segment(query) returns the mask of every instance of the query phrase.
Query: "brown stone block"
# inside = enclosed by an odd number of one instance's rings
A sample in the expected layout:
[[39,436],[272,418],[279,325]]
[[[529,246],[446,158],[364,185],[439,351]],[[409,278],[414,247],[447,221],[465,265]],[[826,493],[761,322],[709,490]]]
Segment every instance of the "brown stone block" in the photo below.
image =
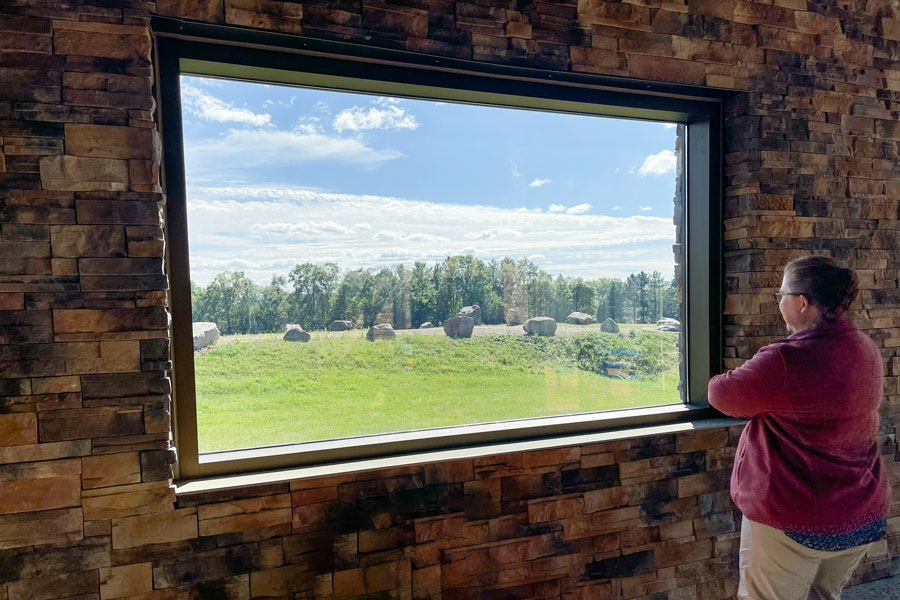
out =
[[0,463],[11,463],[35,461],[45,461],[59,458],[76,457],[89,455],[91,451],[91,440],[78,440],[69,442],[45,443],[0,447]]
[[[29,479],[0,480],[0,514],[22,513],[78,506],[81,504],[81,488],[80,475],[76,474],[57,477],[44,477]],[[18,476],[29,477],[31,469],[17,474]]]
[[80,392],[80,378],[76,376],[63,376],[61,377],[35,378],[32,383],[34,394],[61,394],[71,392]]
[[507,22],[505,26],[506,36],[527,39],[532,38],[533,34],[532,25],[524,22]]
[[83,309],[62,309],[53,311],[54,332],[59,333],[71,333],[88,332],[92,333],[122,331],[157,329],[167,329],[169,323],[167,311],[163,308],[155,307],[149,308],[97,310]]
[[163,513],[171,510],[176,499],[173,488],[166,482],[152,482],[146,483],[125,485],[103,488],[84,490],[82,494],[82,503],[85,519],[90,520],[102,520],[148,514]]
[[39,414],[39,437],[41,441],[57,441],[106,436],[125,435],[143,432],[143,411],[138,407],[101,407],[66,410],[50,411]]
[[615,3],[602,0],[583,0],[578,3],[578,11],[577,15],[580,22],[598,24],[616,28],[637,29],[647,31],[651,30],[650,8],[643,6],[638,6],[628,3]]
[[200,535],[218,535],[226,533],[256,529],[282,524],[291,523],[292,515],[290,507],[268,510],[209,519],[199,521]]
[[612,50],[597,48],[591,48],[579,46],[572,46],[570,49],[571,62],[576,65],[587,65],[598,68],[616,71],[622,70],[625,65],[625,55]]
[[259,28],[286,33],[300,34],[301,30],[301,24],[303,13],[303,6],[298,3],[269,0],[225,0],[224,4],[225,22],[229,24]]
[[[152,225],[159,226],[162,222],[162,211],[160,206],[153,202],[118,200],[114,198],[104,199],[89,198],[80,196],[76,201],[76,210],[77,222],[82,223],[140,225]],[[94,160],[108,160],[106,159],[90,159]]]
[[146,561],[145,563],[133,564],[111,567],[99,568],[99,591],[101,600],[117,598],[131,598],[136,595],[151,592],[153,588],[152,563]]
[[40,163],[41,182],[45,190],[82,191],[101,190],[112,191],[125,191],[128,187],[128,168],[127,161],[104,158],[94,158],[60,155],[41,158]]
[[9,584],[9,600],[51,600],[59,598],[77,598],[95,597],[99,584],[98,573],[95,569],[73,573],[58,573],[41,577],[16,581]]
[[169,448],[167,449],[144,451],[140,454],[142,479],[144,481],[157,481],[171,479],[173,476],[172,466],[176,461],[175,449]]
[[57,543],[65,543],[79,540],[83,538],[83,517],[81,508],[64,509],[7,515],[0,515],[0,549],[12,548],[42,544]]
[[159,183],[159,176],[160,164],[158,160],[129,160],[129,176],[132,187],[137,186],[148,186],[152,188],[144,191],[160,192]]
[[89,257],[110,257],[125,256],[125,232],[123,227],[119,226],[95,225],[64,225],[60,226],[51,226],[50,231],[52,249],[54,257],[68,257],[72,258]]
[[8,156],[42,156],[63,154],[63,145],[62,140],[45,138],[21,138],[7,137],[3,139],[2,149],[4,154]]
[[140,342],[136,340],[126,341],[100,341],[99,346],[99,356],[95,357],[89,356],[66,359],[66,372],[73,374],[131,372],[140,370]]
[[171,430],[171,413],[168,401],[149,403],[144,405],[144,415],[145,431],[148,433],[165,433]]
[[137,60],[147,63],[150,59],[151,42],[148,27],[143,27],[73,21],[53,20],[54,33],[53,38],[54,51],[58,54],[63,54]]
[[5,311],[9,311],[24,310],[24,293],[0,293],[0,310]]
[[0,256],[0,275],[51,275],[52,271],[51,260],[47,258],[23,258]]
[[112,549],[126,548],[151,544],[171,542],[195,538],[198,534],[197,513],[197,508],[175,509],[168,512],[112,519]]
[[54,276],[78,276],[78,265],[76,259],[60,258],[51,258],[51,271]]
[[250,572],[250,598],[272,598],[289,596],[294,593],[313,589],[315,574],[310,573],[305,565],[291,565],[277,568]]
[[100,520],[98,521],[85,521],[84,526],[84,537],[96,537],[111,536],[111,524],[110,520]]
[[676,435],[676,452],[681,453],[691,452],[713,448],[720,448],[728,445],[728,432],[724,429],[705,429]]
[[657,546],[654,550],[656,568],[680,565],[709,558],[713,556],[713,545],[711,539],[704,539],[692,542],[680,543],[669,542],[661,546]]
[[163,257],[147,257],[145,258],[84,258],[79,261],[79,270],[82,275],[113,274],[117,275],[132,274],[163,274]]
[[16,446],[20,445],[33,444],[38,441],[37,434],[37,416],[32,413],[24,413],[20,414],[0,414],[0,446]]
[[137,159],[150,160],[159,158],[153,130],[143,128],[71,123],[66,123],[65,129],[66,154],[98,158]]
[[628,63],[630,72],[635,78],[659,81],[665,81],[696,85],[702,85],[705,80],[706,69],[705,64],[662,57],[639,55],[628,55]]
[[8,257],[31,258],[46,258],[50,257],[50,245],[46,242],[24,242],[2,241],[0,244],[0,256]]
[[141,483],[139,453],[133,452],[97,456],[91,456],[83,458],[82,484],[85,489],[104,487],[135,483]]
[[130,373],[130,374],[90,375],[82,377],[82,391],[85,399],[104,398],[112,398],[134,396],[151,396],[161,394],[167,394],[171,392],[171,381],[166,377],[154,374]]
[[161,15],[221,24],[224,23],[224,5],[223,0],[158,0],[157,5],[157,12]]

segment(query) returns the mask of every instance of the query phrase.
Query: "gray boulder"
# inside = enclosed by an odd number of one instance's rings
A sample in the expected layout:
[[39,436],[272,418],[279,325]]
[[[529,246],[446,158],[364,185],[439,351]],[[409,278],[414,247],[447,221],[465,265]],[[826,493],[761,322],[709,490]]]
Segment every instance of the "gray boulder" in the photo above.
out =
[[220,337],[220,333],[215,323],[211,322],[192,322],[193,348],[195,352],[214,344]]
[[310,334],[302,329],[299,325],[293,325],[288,328],[283,337],[283,341],[300,342],[308,342],[311,338]]
[[556,321],[550,317],[533,317],[526,322],[523,329],[530,335],[547,336],[545,337],[554,336],[557,326]]
[[419,329],[428,329],[433,328],[435,327],[433,323],[429,321],[426,321],[419,326]]
[[612,318],[608,318],[602,323],[600,328],[602,332],[611,333],[619,333],[620,331],[618,325]]
[[382,340],[393,340],[395,336],[395,332],[391,324],[385,323],[375,325],[367,331],[366,336],[367,340],[371,341]]
[[343,331],[350,330],[354,329],[354,323],[348,320],[335,320],[325,328],[329,331]]
[[452,338],[471,338],[474,330],[475,321],[472,317],[464,316],[456,316],[445,321],[443,327],[445,334]]
[[523,312],[518,308],[512,307],[507,310],[505,318],[507,325],[511,326],[520,325],[525,321],[525,316]]
[[476,325],[482,325],[482,319],[480,306],[476,304],[477,305],[468,306],[464,307],[459,311],[458,316],[465,317],[469,317],[473,318]]
[[571,313],[567,316],[566,323],[570,324],[585,325],[590,325],[596,322],[592,316],[585,313],[576,311]]
[[659,319],[655,330],[663,332],[679,332],[681,328],[681,324],[678,320],[666,317]]

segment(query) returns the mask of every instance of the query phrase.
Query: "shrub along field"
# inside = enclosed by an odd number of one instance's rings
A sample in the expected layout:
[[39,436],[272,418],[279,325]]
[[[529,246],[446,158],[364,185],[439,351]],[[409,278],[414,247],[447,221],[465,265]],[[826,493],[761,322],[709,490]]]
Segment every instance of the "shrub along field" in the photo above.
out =
[[[195,355],[197,401],[201,452],[308,441],[436,427],[681,402],[678,391],[677,333],[642,332],[631,335],[591,333],[545,338],[499,335],[454,340],[440,335],[410,335],[400,331],[394,341],[372,343],[358,337],[324,337],[308,343],[287,343],[275,335],[232,341]],[[607,377],[607,365],[625,363],[631,371],[630,377]]]

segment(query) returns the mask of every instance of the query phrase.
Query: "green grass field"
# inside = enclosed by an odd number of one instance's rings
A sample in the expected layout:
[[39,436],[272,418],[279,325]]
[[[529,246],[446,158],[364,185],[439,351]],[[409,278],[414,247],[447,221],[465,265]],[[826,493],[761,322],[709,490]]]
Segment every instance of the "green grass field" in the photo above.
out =
[[[279,336],[258,336],[254,339],[229,341],[195,356],[200,449],[204,452],[465,424],[681,402],[678,393],[676,334],[644,333],[637,337],[641,348],[648,347],[655,360],[654,377],[611,378],[574,366],[585,362],[583,349],[579,359],[571,351],[581,343],[570,338],[545,338],[539,341],[507,334],[456,340],[440,335],[408,335],[400,332],[393,342],[372,343],[354,336],[316,339],[307,344],[282,342]],[[635,344],[626,337],[602,338],[608,334],[592,334],[596,344],[612,338]]]

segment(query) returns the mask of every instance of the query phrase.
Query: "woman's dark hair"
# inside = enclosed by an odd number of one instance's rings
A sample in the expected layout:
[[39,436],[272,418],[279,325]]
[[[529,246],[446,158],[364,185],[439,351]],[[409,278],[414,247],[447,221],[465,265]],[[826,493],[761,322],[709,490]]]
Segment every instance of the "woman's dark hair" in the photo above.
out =
[[858,282],[855,272],[841,266],[831,258],[820,256],[810,256],[793,259],[784,268],[785,277],[790,274],[792,283],[797,289],[793,290],[804,295],[819,308],[823,320],[832,321],[841,316],[850,306],[858,294]]

